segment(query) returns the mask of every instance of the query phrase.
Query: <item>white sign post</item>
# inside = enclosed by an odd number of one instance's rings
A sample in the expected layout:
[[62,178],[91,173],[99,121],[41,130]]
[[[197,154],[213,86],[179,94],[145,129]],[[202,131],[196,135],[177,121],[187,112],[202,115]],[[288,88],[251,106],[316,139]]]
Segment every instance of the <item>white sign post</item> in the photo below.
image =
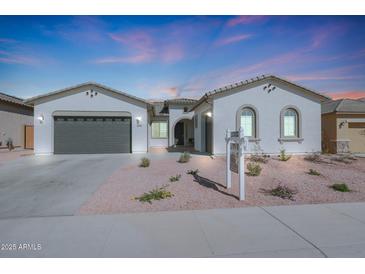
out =
[[226,133],[226,186],[228,189],[231,188],[231,172],[238,173],[239,177],[239,199],[244,201],[245,197],[245,188],[244,165],[244,151],[247,146],[247,138],[244,137],[244,133],[242,128],[238,131],[231,131],[227,128]]

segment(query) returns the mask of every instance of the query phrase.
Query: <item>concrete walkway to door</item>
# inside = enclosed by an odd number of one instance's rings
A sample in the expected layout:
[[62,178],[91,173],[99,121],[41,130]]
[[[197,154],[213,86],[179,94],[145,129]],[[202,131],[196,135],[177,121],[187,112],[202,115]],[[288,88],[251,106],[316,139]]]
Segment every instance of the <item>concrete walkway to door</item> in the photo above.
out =
[[[348,203],[346,204],[329,204],[242,208],[144,213],[113,215],[45,217],[0,219],[0,243],[15,244],[15,250],[0,250],[0,257],[365,257],[365,203]],[[19,244],[29,244],[27,250],[19,249]]]

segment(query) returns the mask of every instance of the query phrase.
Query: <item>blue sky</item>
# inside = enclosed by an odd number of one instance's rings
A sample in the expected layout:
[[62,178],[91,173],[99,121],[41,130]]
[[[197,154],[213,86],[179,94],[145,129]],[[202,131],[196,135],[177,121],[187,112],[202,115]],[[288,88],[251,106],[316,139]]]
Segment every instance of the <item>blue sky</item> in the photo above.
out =
[[365,97],[365,16],[0,16],[0,91],[25,98],[88,81],[98,82],[143,98],[200,97],[204,92],[229,84],[263,74],[275,74],[334,97]]

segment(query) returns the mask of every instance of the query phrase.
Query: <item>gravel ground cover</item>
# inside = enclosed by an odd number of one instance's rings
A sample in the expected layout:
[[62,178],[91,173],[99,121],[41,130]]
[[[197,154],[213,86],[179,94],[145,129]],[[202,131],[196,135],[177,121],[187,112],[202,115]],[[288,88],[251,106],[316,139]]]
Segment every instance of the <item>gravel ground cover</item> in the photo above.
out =
[[[305,160],[303,156],[293,156],[290,160],[283,162],[272,156],[266,164],[261,163],[262,171],[260,175],[256,177],[246,176],[246,201],[238,201],[238,176],[232,172],[232,187],[229,191],[225,187],[225,158],[194,155],[188,163],[177,163],[179,157],[177,153],[176,159],[167,159],[151,160],[150,168],[142,168],[137,165],[123,166],[108,178],[100,187],[80,208],[79,214],[111,214],[115,213],[197,209],[226,208],[250,206],[261,206],[278,205],[365,201],[365,159],[361,157],[346,163],[331,160],[331,156],[321,156],[322,162],[312,162]],[[167,190],[171,192],[174,196],[161,200],[143,203],[133,199],[155,188],[165,186]],[[270,195],[265,191],[276,187],[280,184],[296,191],[293,200],[284,199]],[[352,191],[343,193],[335,191],[328,186],[335,183],[346,183]],[[181,174],[179,181],[170,182],[169,177]],[[200,169],[197,176],[189,175],[186,171]],[[308,174],[311,168],[322,174],[318,176]],[[246,159],[246,165],[250,159]]]

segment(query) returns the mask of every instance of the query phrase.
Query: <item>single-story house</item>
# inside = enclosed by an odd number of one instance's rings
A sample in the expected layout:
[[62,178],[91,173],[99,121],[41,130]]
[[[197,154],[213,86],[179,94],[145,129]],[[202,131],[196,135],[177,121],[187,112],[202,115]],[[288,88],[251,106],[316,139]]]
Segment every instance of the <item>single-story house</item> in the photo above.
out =
[[323,150],[332,153],[357,153],[361,154],[365,153],[365,100],[363,99],[354,100],[350,99],[339,99],[341,100],[329,101],[322,104],[322,142]]
[[[32,148],[33,144],[32,145],[33,138],[32,134],[33,130],[32,126],[34,121],[33,114],[33,107],[25,103],[22,99],[0,92],[0,148],[7,148],[6,144],[10,138],[11,139],[14,147]],[[30,127],[28,132],[27,127]],[[27,146],[26,141],[29,141]]]
[[29,99],[28,103],[34,105],[35,115],[35,154],[64,153],[128,153],[147,152],[152,147],[189,147],[201,152],[225,154],[225,129],[236,130],[242,127],[249,139],[249,152],[260,150],[266,153],[277,153],[283,148],[292,153],[306,153],[321,150],[321,102],[330,99],[323,95],[278,77],[269,75],[258,77],[205,93],[199,100],[184,98],[151,102],[105,86],[91,82],[56,91]]

